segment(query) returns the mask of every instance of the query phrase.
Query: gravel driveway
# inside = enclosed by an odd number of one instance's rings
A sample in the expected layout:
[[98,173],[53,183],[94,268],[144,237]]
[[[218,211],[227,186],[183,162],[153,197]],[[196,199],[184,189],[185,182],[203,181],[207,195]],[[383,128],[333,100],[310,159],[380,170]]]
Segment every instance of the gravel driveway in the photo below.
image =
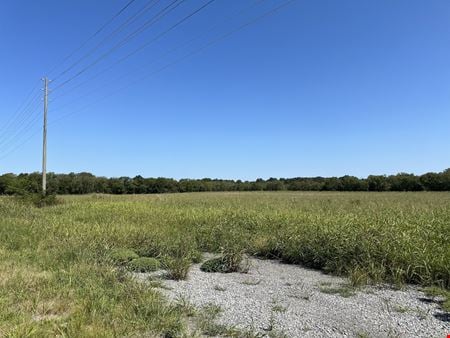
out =
[[[323,274],[319,271],[304,268],[300,266],[283,264],[277,261],[252,259],[248,273],[234,273],[226,274],[201,272],[198,265],[193,266],[186,281],[163,280],[165,287],[160,289],[170,300],[186,299],[197,307],[214,304],[222,310],[217,320],[218,324],[222,324],[267,335],[271,332],[290,337],[445,337],[450,333],[450,325],[447,314],[443,313],[439,306],[415,287],[409,286],[403,290],[394,290],[387,287],[366,287],[356,291],[346,286],[346,279]],[[137,278],[144,281],[148,279],[149,274],[134,274]]]

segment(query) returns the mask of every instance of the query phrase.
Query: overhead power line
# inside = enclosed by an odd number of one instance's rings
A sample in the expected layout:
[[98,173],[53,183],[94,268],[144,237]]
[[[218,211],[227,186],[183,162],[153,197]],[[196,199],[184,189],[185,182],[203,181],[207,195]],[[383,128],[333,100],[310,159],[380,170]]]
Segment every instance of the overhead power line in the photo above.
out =
[[0,160],[2,160],[6,158],[22,147],[27,143],[35,136],[41,131],[39,130],[37,130],[34,132],[27,138],[13,147],[4,152],[3,156],[0,156]]
[[[125,89],[159,73],[208,48],[253,24],[273,14],[284,7],[285,7],[296,0],[288,0],[262,14],[227,32],[217,37],[212,39],[205,44],[167,64],[150,73],[143,76],[105,95],[96,101],[96,102],[104,100],[116,94],[116,93]],[[16,144],[9,144],[14,146],[3,155],[0,159],[7,157],[32,139],[38,131],[37,131],[21,142]],[[82,108],[61,116],[57,119],[48,124],[51,125],[58,123],[69,116],[73,115],[88,108],[95,102],[86,105]],[[25,136],[26,132],[29,132],[33,126],[34,119],[33,118],[19,133],[21,137]],[[119,45],[125,41],[126,40],[122,40]],[[178,2],[176,0],[172,3]],[[131,36],[132,39],[135,36]],[[182,2],[186,0],[181,0]]]
[[35,109],[33,112],[30,116],[32,118],[23,124],[16,130],[10,135],[4,138],[0,143],[0,147],[2,148],[6,148],[14,144],[18,138],[19,140],[21,136],[25,134],[35,126],[39,120],[40,117],[39,110]]
[[76,73],[71,77],[60,84],[53,89],[54,91],[57,90],[81,75],[117,50],[124,46],[137,36],[159,21],[174,10],[186,0],[173,0],[169,5],[165,7],[154,16],[150,19],[145,22],[142,26],[128,35],[118,43],[91,63],[86,66]]
[[[176,23],[165,30],[152,39],[131,52],[124,57],[120,59],[111,66],[111,68],[120,63],[124,61],[150,45],[154,43],[179,26],[194,16],[199,13],[216,0],[209,0],[209,1],[198,8],[184,17]],[[265,1],[263,0],[258,0],[261,1]]]
[[16,110],[3,126],[0,129],[0,136],[5,132],[12,126],[22,117],[29,107],[35,100],[36,98],[36,93],[34,96],[33,94],[38,88],[39,90],[39,81],[32,89],[26,97],[26,99],[20,104]]
[[296,1],[297,0],[288,0],[283,2],[279,5],[250,20],[227,32],[211,40],[204,45],[185,55],[157,69],[149,74],[145,75],[134,81],[123,86],[116,90],[114,90],[92,103],[88,104],[81,108],[72,112],[63,115],[59,118],[49,123],[51,125],[55,124],[68,117],[78,113],[90,107],[93,103],[97,103],[117,94],[125,89],[153,76],[203,51],[238,32],[274,14],[285,7]]
[[16,134],[20,131],[26,126],[29,121],[36,113],[37,106],[36,105],[39,101],[39,95],[31,101],[29,106],[22,111],[22,114],[18,115],[12,124],[5,131],[0,134],[0,146],[5,143],[10,141],[10,139],[14,138]]
[[56,81],[63,76],[73,69],[84,60],[90,56],[109,40],[111,38],[118,34],[122,31],[128,26],[137,20],[143,15],[155,6],[160,0],[151,0],[146,3],[146,5],[140,9],[117,28],[104,38],[85,54],[76,61],[74,62],[68,67],[59,74],[52,79]]
[[56,69],[67,61],[79,51],[83,48],[93,39],[97,36],[107,27],[125,12],[136,0],[129,0],[126,5],[120,9],[117,13],[98,29],[86,40],[78,47],[71,52],[65,57],[56,65],[52,68],[48,74],[49,74],[53,73]]
[[[24,102],[16,111],[12,116],[0,129],[0,146],[4,147],[9,145],[16,140],[16,137],[20,137],[32,128],[39,118],[39,115],[35,116],[36,111],[32,112],[33,106],[40,97],[39,92],[33,96],[33,94],[39,87],[39,81],[32,89]],[[51,69],[49,73],[53,73],[58,67],[62,65],[88,44],[92,40],[96,37],[127,10],[136,0],[130,0],[106,22],[101,26],[86,40],[78,47],[66,56],[56,65]],[[11,134],[7,134],[8,130],[14,129],[18,127],[16,131]]]
[[[255,7],[260,5],[269,0],[255,0],[251,5],[237,11],[231,14],[226,16],[222,21],[211,26],[207,29],[201,32],[194,37],[185,41],[170,49],[157,58],[152,60],[148,65],[152,64],[157,61],[163,58],[184,46],[188,45],[205,35],[205,33],[208,33],[214,30],[222,24],[230,20]],[[56,95],[52,99],[58,99],[69,94],[74,90],[83,86],[89,82],[97,78],[115,67],[125,61],[130,57],[143,50],[151,44],[149,43],[145,43],[130,53],[119,59],[104,69],[83,81],[71,87],[64,92]],[[121,79],[122,77],[112,81],[113,82]],[[141,72],[143,68],[139,68],[139,72]],[[83,96],[76,99],[77,102]]]

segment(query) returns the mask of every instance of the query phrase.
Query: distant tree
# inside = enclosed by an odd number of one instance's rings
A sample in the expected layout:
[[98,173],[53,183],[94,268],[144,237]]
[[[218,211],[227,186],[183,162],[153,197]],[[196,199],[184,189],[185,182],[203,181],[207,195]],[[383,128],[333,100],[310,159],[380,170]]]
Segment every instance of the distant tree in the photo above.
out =
[[433,191],[439,191],[445,188],[444,175],[436,173],[427,173],[419,177],[420,182],[426,190]]
[[104,177],[98,177],[95,182],[95,187],[94,189],[96,193],[111,193],[109,186],[108,178]]
[[366,181],[353,176],[344,176],[339,179],[340,182],[339,189],[343,191],[367,191],[368,189],[368,185]]
[[[170,178],[143,178],[142,176],[113,178],[97,177],[88,172],[63,174],[48,173],[48,191],[60,194],[80,194],[95,193],[130,194],[220,191],[278,191],[282,190],[305,191],[399,191],[418,191],[422,190],[437,191],[450,191],[450,168],[438,173],[427,173],[420,176],[404,173],[390,176],[370,175],[364,180],[353,176],[334,177],[326,178],[320,177],[278,178],[270,178],[266,180],[259,178],[255,181],[225,180],[207,178],[199,179],[182,179],[178,181]],[[5,195],[20,194],[24,192],[41,192],[41,173],[24,173],[17,175],[11,173],[0,175],[0,194]]]
[[401,173],[387,177],[390,184],[390,191],[420,191],[424,189],[420,181],[419,177],[412,174]]
[[450,191],[450,168],[449,168],[440,173],[440,174],[442,177],[442,189],[440,190]]
[[285,186],[283,182],[275,178],[270,178],[266,183],[266,190],[272,191],[276,191],[285,190]]
[[0,194],[10,194],[14,193],[16,181],[16,175],[12,174],[13,173],[9,173],[1,176],[0,177]]
[[319,191],[323,189],[324,183],[317,180],[313,178],[296,178],[294,179],[287,180],[287,181],[286,185],[288,190],[297,191]]
[[109,190],[110,190],[112,194],[125,194],[126,192],[125,186],[123,180],[119,178],[111,178],[108,183],[109,183]]
[[327,178],[325,179],[325,183],[323,186],[322,190],[329,191],[342,191],[343,189],[342,182],[336,177],[330,177],[332,178]]
[[378,175],[379,176],[374,175],[370,175],[367,179],[368,189],[370,191],[386,191],[390,189],[390,187],[386,176]]

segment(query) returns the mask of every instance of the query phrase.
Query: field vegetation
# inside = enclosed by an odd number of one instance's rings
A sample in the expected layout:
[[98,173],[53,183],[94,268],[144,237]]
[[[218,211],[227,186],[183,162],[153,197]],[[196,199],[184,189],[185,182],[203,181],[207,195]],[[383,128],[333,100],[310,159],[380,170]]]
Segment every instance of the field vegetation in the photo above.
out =
[[184,279],[192,262],[201,262],[201,252],[220,252],[230,265],[240,261],[242,253],[303,265],[330,273],[348,276],[353,284],[390,282],[400,286],[405,283],[413,283],[439,290],[448,290],[450,286],[450,194],[444,192],[392,193],[282,192],[249,192],[245,193],[213,193],[117,196],[109,195],[69,196],[59,198],[61,203],[41,208],[10,197],[0,197],[0,336],[24,337],[29,336],[136,336],[143,335],[181,336],[187,329],[184,307],[169,305],[155,289],[138,284],[130,278],[128,271],[153,270],[161,266],[167,269],[171,278]]

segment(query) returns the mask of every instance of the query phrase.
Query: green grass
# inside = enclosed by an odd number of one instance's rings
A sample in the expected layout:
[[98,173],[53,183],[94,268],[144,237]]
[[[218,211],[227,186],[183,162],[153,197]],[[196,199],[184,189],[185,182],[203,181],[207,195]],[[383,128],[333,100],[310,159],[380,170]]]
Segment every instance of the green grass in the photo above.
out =
[[342,297],[347,298],[352,296],[355,295],[355,290],[351,287],[347,285],[342,285],[338,286],[333,286],[335,287],[327,286],[322,286],[318,289],[322,292],[328,294],[338,295]]
[[125,249],[121,248],[122,249],[115,249],[111,251],[110,256],[113,261],[114,262],[119,265],[124,265],[135,259],[139,259],[139,255],[134,251],[129,249]]
[[201,271],[208,272],[228,273],[237,272],[241,271],[241,264],[243,259],[242,254],[225,254],[215,258],[210,259],[204,262],[200,267]]
[[137,284],[111,259],[112,251],[127,248],[141,256],[158,257],[175,279],[184,278],[192,262],[199,262],[202,252],[244,252],[269,258],[279,258],[289,263],[302,264],[336,274],[349,276],[354,284],[386,281],[400,284],[408,282],[428,286],[450,287],[450,250],[449,246],[450,220],[450,193],[332,193],[283,192],[279,193],[211,193],[135,196],[119,196],[99,195],[62,197],[64,203],[52,207],[37,208],[11,198],[0,198],[0,336],[89,336],[93,337],[147,335],[177,336],[186,330],[185,314],[180,308],[167,304],[156,289]]
[[441,301],[438,303],[441,303],[441,306],[443,310],[450,313],[450,290],[441,288],[435,286],[424,288],[424,292],[429,296],[435,298],[441,298]]
[[142,272],[140,273],[153,272],[159,270],[161,267],[160,263],[156,258],[146,257],[141,257],[131,260],[127,265],[128,269],[135,272]]

